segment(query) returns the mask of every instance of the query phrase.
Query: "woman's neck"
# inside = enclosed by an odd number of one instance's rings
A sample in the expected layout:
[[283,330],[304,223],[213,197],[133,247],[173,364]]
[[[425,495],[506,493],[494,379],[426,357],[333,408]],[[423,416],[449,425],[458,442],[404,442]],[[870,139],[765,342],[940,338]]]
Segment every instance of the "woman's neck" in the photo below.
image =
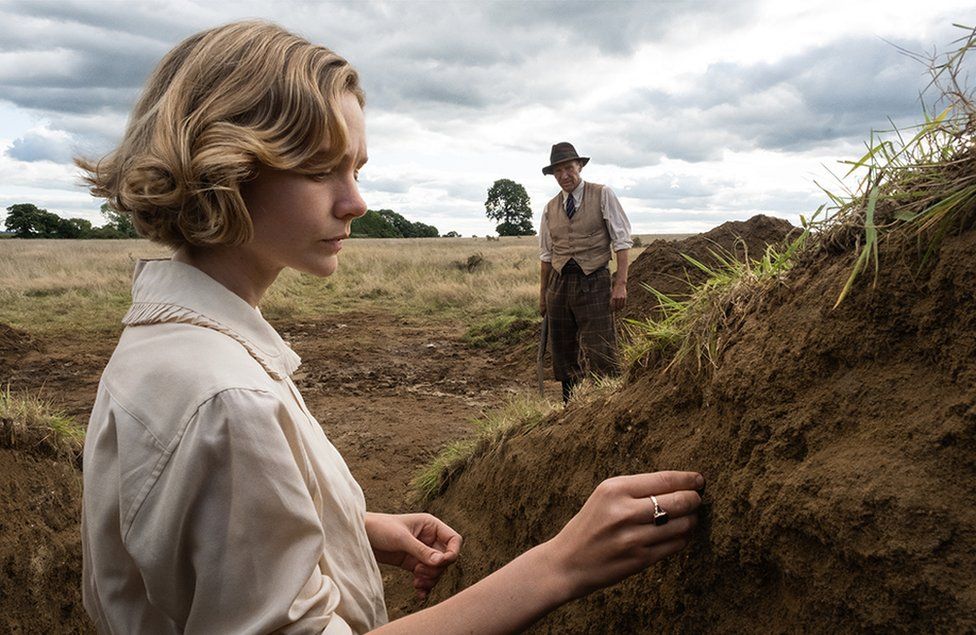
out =
[[240,297],[253,307],[257,307],[263,296],[281,271],[281,267],[265,267],[239,247],[196,247],[187,245],[178,249],[172,256],[172,260],[192,266],[202,271]]

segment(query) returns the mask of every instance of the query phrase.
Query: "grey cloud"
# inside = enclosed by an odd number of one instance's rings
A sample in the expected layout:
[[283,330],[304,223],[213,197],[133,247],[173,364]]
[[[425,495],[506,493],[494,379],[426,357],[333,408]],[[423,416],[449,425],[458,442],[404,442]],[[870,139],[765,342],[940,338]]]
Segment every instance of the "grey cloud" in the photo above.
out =
[[683,210],[709,210],[726,220],[735,214],[746,213],[750,215],[762,212],[794,217],[803,214],[808,215],[821,204],[826,197],[820,194],[782,190],[772,186],[761,193],[743,193],[731,179],[708,179],[695,175],[671,175],[665,174],[639,180],[630,186],[614,190],[624,203],[625,209],[631,207],[632,203],[643,208],[649,207],[656,210],[670,210],[669,213],[679,213]]
[[45,114],[53,113],[76,114],[92,114],[110,108],[121,112],[128,111],[138,94],[138,88],[65,88],[57,87],[37,88],[4,86],[0,84],[3,98],[19,106],[39,111]]
[[516,3],[490,3],[486,5],[486,11],[491,21],[508,29],[519,29],[528,24],[545,25],[538,29],[538,47],[546,46],[555,41],[570,51],[589,48],[595,48],[604,53],[618,55],[630,54],[644,43],[663,39],[672,28],[681,38],[691,30],[683,25],[702,31],[733,28],[749,19],[754,12],[753,7],[740,2],[701,1],[697,2],[635,2],[627,0],[605,0],[599,3],[588,0],[554,1],[556,0]]
[[59,26],[76,29],[78,25],[94,27],[115,34],[136,34],[155,37],[162,42],[174,43],[200,27],[195,21],[178,11],[171,11],[157,4],[102,2],[92,2],[85,0],[8,0],[7,11],[16,14],[27,15],[47,20]]
[[[724,150],[745,151],[761,148],[798,152],[823,147],[842,139],[867,138],[872,129],[888,128],[888,117],[901,125],[921,119],[918,93],[928,81],[925,68],[879,38],[848,38],[771,63],[743,66],[725,63],[712,65],[701,77],[689,77],[686,85],[672,92],[639,89],[610,105],[606,110],[594,109],[592,116],[610,134],[593,144],[601,150],[611,150],[614,162],[624,167],[656,164],[662,156],[693,162],[720,159]],[[921,43],[902,43],[908,49],[922,49]]]
[[715,181],[707,184],[701,177],[686,175],[670,175],[666,174],[642,179],[629,186],[615,191],[621,197],[640,198],[657,207],[666,207],[672,202],[692,201],[697,205],[701,203],[700,199],[706,199],[713,196],[722,189],[734,186],[733,181]]
[[62,163],[70,162],[73,155],[72,140],[66,135],[59,135],[48,133],[31,132],[13,141],[7,152],[9,156],[15,159],[28,162],[43,161],[45,160]]

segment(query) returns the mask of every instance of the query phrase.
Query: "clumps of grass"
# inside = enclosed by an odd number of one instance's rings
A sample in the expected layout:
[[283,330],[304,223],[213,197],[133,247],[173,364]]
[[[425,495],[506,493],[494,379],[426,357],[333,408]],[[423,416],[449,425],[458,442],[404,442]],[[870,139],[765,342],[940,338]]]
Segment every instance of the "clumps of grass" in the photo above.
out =
[[810,235],[808,228],[783,247],[768,245],[761,258],[739,260],[731,253],[710,251],[717,265],[711,267],[687,255],[683,255],[688,262],[708,275],[706,281],[693,289],[687,299],[676,300],[649,286],[644,286],[660,303],[661,317],[642,320],[627,320],[622,352],[626,366],[645,365],[653,358],[669,360],[665,369],[687,360],[693,360],[697,370],[701,370],[704,363],[714,367],[728,340],[756,298],[761,297],[765,289],[780,281],[793,266],[797,254],[805,245]]
[[532,338],[539,327],[540,318],[535,310],[523,305],[518,305],[499,315],[492,316],[470,327],[461,339],[472,347],[493,350],[498,350],[515,347]]
[[85,430],[51,403],[36,396],[26,395],[13,395],[8,386],[0,391],[0,447],[37,453],[49,457],[77,462],[80,457],[84,441]]
[[471,273],[486,269],[490,266],[490,263],[481,252],[469,255],[465,261],[453,261],[452,265],[455,269]]
[[543,398],[529,394],[520,394],[513,397],[501,408],[487,412],[481,417],[472,422],[475,429],[475,435],[452,443],[439,453],[430,464],[419,472],[410,483],[416,499],[420,504],[425,504],[444,491],[450,482],[456,478],[472,460],[492,452],[513,436],[527,432],[542,423],[553,411],[561,406]]
[[608,376],[589,376],[574,387],[570,395],[569,402],[587,402],[602,398],[607,398],[611,396],[623,386],[624,378],[621,376],[612,377]]

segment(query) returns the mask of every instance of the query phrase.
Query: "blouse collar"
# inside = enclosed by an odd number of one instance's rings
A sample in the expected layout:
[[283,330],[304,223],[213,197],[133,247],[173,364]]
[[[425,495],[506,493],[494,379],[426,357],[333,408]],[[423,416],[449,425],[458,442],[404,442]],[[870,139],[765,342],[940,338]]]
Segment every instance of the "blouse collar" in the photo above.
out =
[[128,326],[168,323],[184,323],[213,329],[237,340],[273,379],[280,380],[291,376],[301,363],[301,359],[262,316],[260,311],[202,271],[190,265],[170,260],[139,260],[136,265],[133,276],[132,305],[122,322]]

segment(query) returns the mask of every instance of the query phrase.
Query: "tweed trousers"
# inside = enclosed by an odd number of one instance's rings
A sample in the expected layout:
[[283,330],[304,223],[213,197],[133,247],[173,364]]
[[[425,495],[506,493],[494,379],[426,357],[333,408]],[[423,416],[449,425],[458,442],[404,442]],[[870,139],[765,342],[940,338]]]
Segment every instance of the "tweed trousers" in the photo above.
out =
[[611,294],[611,278],[609,270],[605,267],[586,275],[579,269],[566,272],[567,266],[562,274],[554,270],[550,276],[546,291],[546,309],[549,322],[550,348],[555,379],[562,381],[577,381],[587,374],[616,375],[619,371],[616,350],[616,337],[610,304]]

